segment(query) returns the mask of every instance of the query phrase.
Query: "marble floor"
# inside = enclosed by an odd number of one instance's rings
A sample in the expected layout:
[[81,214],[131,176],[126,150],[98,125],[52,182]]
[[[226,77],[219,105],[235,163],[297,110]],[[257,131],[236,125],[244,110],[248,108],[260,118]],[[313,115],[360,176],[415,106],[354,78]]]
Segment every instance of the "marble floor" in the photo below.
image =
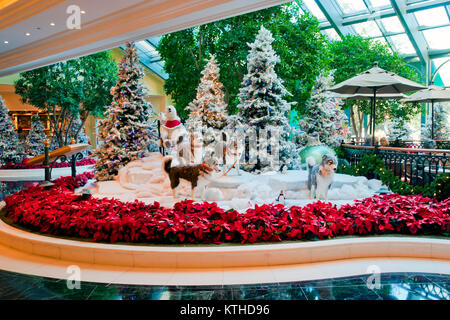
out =
[[79,288],[70,289],[66,280],[56,279],[27,275],[0,270],[0,299],[5,300],[146,300],[450,300],[450,276],[441,274],[420,273],[385,273],[380,275],[378,287],[370,289],[367,284],[367,275],[309,281],[243,285],[197,286],[165,286],[131,285],[108,283],[103,284],[88,282],[81,282]]

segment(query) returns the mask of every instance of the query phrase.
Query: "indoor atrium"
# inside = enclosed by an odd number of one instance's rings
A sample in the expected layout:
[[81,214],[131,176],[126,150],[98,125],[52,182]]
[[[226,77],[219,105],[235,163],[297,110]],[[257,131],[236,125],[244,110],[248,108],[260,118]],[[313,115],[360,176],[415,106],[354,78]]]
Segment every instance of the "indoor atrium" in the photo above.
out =
[[[263,319],[302,309],[301,300],[450,300],[450,0],[209,0],[108,0],[9,0],[0,2],[0,300],[177,300],[178,304],[162,306],[169,319],[192,317],[230,318],[234,316],[257,315]],[[229,300],[241,303],[231,311]],[[276,300],[297,301],[285,306]],[[313,303],[307,307],[325,309]],[[187,304],[185,300],[203,300]]]

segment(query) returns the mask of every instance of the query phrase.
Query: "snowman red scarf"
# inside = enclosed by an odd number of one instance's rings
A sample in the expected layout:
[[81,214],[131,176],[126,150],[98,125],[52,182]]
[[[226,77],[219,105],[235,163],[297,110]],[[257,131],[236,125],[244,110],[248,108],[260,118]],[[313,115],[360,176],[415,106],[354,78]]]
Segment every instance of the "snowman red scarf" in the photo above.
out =
[[171,129],[176,127],[182,124],[181,123],[179,120],[168,120],[164,123],[164,127]]

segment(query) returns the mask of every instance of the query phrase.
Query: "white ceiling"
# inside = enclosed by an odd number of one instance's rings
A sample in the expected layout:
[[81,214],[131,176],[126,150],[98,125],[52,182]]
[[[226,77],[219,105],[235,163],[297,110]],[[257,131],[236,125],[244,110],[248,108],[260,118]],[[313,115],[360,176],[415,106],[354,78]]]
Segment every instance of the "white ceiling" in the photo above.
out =
[[[287,2],[287,0],[131,0],[72,0],[68,1],[58,0],[10,0],[10,4],[4,8],[0,2],[0,76],[16,73],[60,61],[120,46],[127,41],[136,41],[187,28],[193,26],[257,10]],[[70,15],[66,11],[69,5],[78,5],[85,13],[81,15],[81,29],[71,29],[66,28],[66,21]]]

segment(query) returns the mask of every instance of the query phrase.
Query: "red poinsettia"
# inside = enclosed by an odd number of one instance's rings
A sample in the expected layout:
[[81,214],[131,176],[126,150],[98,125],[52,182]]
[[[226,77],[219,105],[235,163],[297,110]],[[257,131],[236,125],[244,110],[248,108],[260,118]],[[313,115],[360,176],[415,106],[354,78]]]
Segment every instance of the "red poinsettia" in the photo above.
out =
[[320,201],[301,207],[296,206],[288,207],[278,204],[257,205],[243,213],[218,207],[216,203],[195,203],[187,200],[176,203],[173,208],[163,208],[158,202],[148,205],[139,201],[123,202],[113,199],[86,199],[82,196],[74,193],[74,189],[87,183],[87,180],[93,177],[93,173],[84,173],[75,178],[69,177],[60,178],[54,181],[55,185],[49,190],[34,186],[5,198],[7,213],[14,221],[35,230],[50,234],[89,238],[95,241],[118,242],[116,241],[163,243],[212,243],[233,242],[250,243],[266,241],[298,240],[331,238],[342,235],[360,235],[393,233],[450,235],[450,199],[439,202],[437,200],[416,195],[403,196],[395,194],[373,196],[338,208],[334,205]]

